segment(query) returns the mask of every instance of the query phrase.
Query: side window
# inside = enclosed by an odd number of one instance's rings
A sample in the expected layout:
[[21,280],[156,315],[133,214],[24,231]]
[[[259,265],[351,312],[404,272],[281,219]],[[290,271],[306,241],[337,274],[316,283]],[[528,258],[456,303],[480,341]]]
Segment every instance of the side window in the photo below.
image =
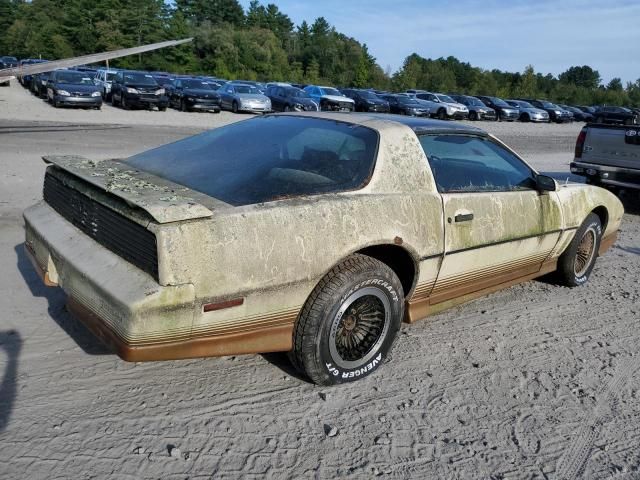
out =
[[463,135],[423,135],[418,138],[429,161],[439,192],[443,193],[452,192],[503,192],[532,189],[536,187],[531,169],[516,156],[488,138]]

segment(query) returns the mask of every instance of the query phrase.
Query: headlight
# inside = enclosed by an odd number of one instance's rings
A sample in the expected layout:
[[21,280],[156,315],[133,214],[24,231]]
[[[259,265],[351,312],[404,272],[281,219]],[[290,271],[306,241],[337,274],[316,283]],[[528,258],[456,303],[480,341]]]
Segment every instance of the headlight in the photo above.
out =
[[57,94],[61,96],[70,96],[69,92],[64,90],[58,90]]
[[129,87],[126,87],[126,91],[129,93],[135,94],[139,93],[137,89]]
[[562,113],[563,112],[557,110],[553,112],[557,115],[561,115]]
[[91,96],[94,97],[100,97],[101,95],[102,94],[98,91],[94,91],[96,92],[92,92]]
[[187,97],[186,99],[188,100],[186,101],[195,102],[195,98],[193,97]]
[[163,88],[161,88],[155,91],[155,95],[164,95],[165,93],[165,89]]

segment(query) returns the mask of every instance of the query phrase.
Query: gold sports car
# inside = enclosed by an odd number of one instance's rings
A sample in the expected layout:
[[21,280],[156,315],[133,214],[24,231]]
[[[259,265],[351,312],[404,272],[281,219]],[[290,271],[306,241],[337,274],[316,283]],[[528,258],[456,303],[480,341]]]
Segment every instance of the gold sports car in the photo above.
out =
[[614,243],[624,210],[619,200],[608,191],[593,186],[572,184],[559,186],[552,178],[539,174],[503,143],[480,129],[461,124],[399,116],[307,112],[254,118],[210,131],[121,160],[95,161],[79,157],[44,157],[47,164],[42,201],[24,211],[27,250],[47,285],[60,286],[68,295],[68,309],[126,361],[141,361],[286,351],[296,366],[318,385],[349,382],[373,373],[387,357],[403,320],[411,322],[448,307],[513,284],[553,272],[561,285],[578,286],[587,281],[597,257]]

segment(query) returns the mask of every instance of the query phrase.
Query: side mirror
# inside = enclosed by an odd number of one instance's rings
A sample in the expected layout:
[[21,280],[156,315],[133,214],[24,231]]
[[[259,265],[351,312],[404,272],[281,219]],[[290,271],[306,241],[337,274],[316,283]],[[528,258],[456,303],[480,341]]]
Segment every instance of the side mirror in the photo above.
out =
[[537,190],[542,192],[547,191],[557,191],[557,185],[556,180],[549,176],[540,174],[536,176],[536,186]]

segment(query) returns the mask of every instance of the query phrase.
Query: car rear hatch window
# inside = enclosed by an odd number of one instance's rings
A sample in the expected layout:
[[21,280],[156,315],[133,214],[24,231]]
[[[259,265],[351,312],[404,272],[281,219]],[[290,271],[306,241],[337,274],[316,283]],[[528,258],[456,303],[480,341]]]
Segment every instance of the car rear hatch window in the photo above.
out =
[[366,127],[332,120],[291,116],[266,116],[232,124],[133,156],[127,160],[134,167],[185,186],[235,206],[266,202],[286,197],[350,191],[363,187],[370,177],[377,153],[378,135],[376,131]]

